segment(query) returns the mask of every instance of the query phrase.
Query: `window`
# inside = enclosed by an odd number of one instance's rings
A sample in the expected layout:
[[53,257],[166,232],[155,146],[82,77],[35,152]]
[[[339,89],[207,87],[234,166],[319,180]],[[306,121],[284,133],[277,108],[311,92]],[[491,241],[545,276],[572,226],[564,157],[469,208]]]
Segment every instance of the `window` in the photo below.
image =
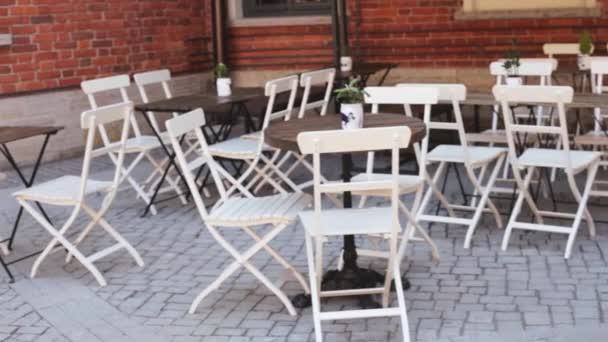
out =
[[243,18],[249,18],[272,17],[289,16],[323,15],[328,15],[331,8],[330,0],[242,0]]

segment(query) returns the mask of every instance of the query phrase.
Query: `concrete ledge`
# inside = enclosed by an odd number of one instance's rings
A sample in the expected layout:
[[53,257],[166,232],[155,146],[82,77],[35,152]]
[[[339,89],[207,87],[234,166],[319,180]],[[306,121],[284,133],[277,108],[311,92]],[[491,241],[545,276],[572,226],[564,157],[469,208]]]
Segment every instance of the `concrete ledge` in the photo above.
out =
[[571,8],[549,9],[519,10],[503,11],[486,11],[466,12],[463,10],[457,11],[454,16],[455,20],[479,20],[502,19],[512,19],[531,18],[535,19],[552,18],[591,17],[601,17],[601,9],[598,7],[594,8]]

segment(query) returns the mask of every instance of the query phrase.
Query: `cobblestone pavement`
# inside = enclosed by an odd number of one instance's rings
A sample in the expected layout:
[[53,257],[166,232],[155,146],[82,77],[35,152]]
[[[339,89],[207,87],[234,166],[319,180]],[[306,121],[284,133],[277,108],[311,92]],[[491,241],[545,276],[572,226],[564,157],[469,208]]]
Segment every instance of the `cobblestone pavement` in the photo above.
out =
[[[127,190],[119,194],[107,218],[140,252],[145,262],[144,268],[137,267],[126,253],[117,253],[96,263],[108,281],[108,286],[100,288],[90,274],[76,262],[65,265],[62,252],[47,258],[35,280],[27,278],[33,259],[12,267],[18,277],[16,284],[8,284],[5,277],[0,277],[0,341],[313,341],[311,309],[301,310],[296,317],[289,316],[279,301],[247,272],[238,272],[201,304],[195,315],[189,315],[187,310],[194,297],[222,271],[232,260],[207,232],[192,204],[184,206],[175,200],[162,203],[157,216],[140,217],[143,207],[132,191]],[[598,239],[590,240],[584,228],[580,231],[573,256],[567,262],[562,257],[566,239],[564,235],[533,233],[514,233],[508,252],[501,252],[499,247],[502,234],[487,217],[475,234],[472,249],[463,249],[464,229],[435,224],[430,229],[430,233],[440,247],[441,261],[433,264],[427,246],[416,245],[402,265],[413,286],[406,294],[410,326],[415,341],[605,341],[608,310],[608,224],[598,223]],[[324,323],[325,341],[397,341],[401,339],[398,320],[380,318]],[[297,225],[285,230],[271,245],[299,270],[306,273],[303,233]],[[50,238],[44,230],[26,215],[17,238],[13,258],[43,247]],[[9,172],[0,189],[0,234],[6,238],[17,207],[9,193],[20,187],[15,175]],[[61,174],[79,174],[80,160],[69,160],[45,165],[40,170],[39,180],[49,179]],[[281,268],[267,255],[261,253],[252,260],[271,280],[281,277]],[[109,244],[109,239],[97,230],[81,247],[89,252]],[[236,230],[227,234],[230,243],[244,249],[252,242]],[[325,303],[325,308],[351,307],[357,303],[352,299],[333,299]],[[331,241],[326,260],[334,265],[341,241]],[[67,216],[65,210],[49,209],[53,222],[59,222]],[[291,297],[299,292],[298,284],[288,280],[283,288]],[[362,258],[359,263],[380,270],[383,266],[381,262]],[[600,208],[592,208],[597,220],[608,217]],[[106,173],[107,162],[94,168],[99,175]],[[507,209],[509,201],[503,201],[503,209]]]

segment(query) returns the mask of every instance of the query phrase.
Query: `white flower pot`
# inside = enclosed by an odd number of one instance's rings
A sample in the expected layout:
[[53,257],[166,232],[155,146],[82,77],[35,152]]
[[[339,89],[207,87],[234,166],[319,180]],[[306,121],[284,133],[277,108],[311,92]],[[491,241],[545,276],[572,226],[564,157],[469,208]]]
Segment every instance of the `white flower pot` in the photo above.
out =
[[343,72],[348,72],[352,70],[352,68],[353,62],[351,57],[347,56],[344,56],[340,58],[340,64],[342,73]]
[[221,97],[228,96],[232,95],[231,94],[231,79],[229,78],[218,78],[216,81],[217,95]]
[[340,112],[342,124],[342,129],[358,129],[363,127],[364,116],[363,113],[363,105],[359,103],[360,104],[341,104],[340,108]]
[[591,60],[589,55],[578,55],[577,62],[578,66],[580,70],[589,70],[590,68],[590,62]]
[[509,76],[507,77],[506,78],[506,84],[510,86],[519,86],[523,85],[523,78],[521,77],[513,77]]

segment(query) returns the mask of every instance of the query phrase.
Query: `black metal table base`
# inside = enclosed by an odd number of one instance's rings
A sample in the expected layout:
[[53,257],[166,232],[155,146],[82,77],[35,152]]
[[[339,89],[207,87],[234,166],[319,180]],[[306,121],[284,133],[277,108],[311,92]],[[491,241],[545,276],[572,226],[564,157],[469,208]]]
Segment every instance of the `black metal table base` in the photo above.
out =
[[[330,291],[356,289],[369,288],[376,287],[383,284],[385,279],[385,275],[373,270],[356,267],[345,267],[341,270],[331,270],[325,273],[322,280],[322,291]],[[375,301],[371,295],[365,296],[358,296],[359,302],[359,306],[364,309],[372,309],[382,307],[379,303]],[[299,294],[292,299],[292,304],[298,308],[305,308],[311,306],[311,295]],[[411,286],[407,279],[403,276],[402,285],[404,290],[408,290]]]

